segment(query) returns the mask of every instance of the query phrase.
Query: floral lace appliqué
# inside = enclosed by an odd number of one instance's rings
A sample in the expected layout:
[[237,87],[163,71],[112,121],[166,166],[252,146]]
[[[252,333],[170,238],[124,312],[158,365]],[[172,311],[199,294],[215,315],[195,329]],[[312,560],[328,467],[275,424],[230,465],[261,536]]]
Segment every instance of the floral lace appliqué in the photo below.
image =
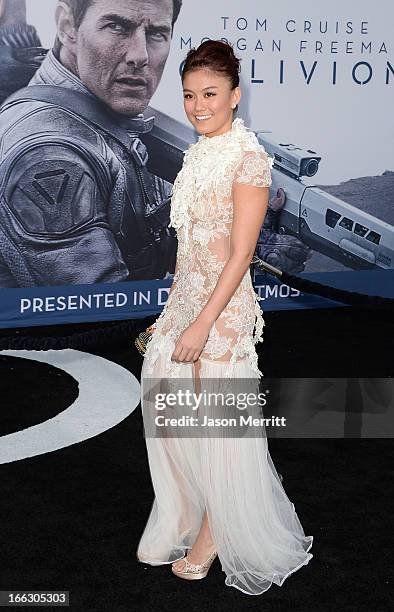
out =
[[[181,377],[184,364],[171,362],[171,356],[181,333],[196,319],[214,290],[222,270],[230,254],[230,242],[233,213],[232,191],[234,182],[269,188],[272,184],[271,173],[273,162],[257,139],[253,131],[245,127],[242,119],[236,118],[228,132],[214,137],[200,136],[197,142],[189,146],[184,156],[184,163],[173,185],[170,226],[176,229],[178,242],[176,282],[162,312],[156,321],[156,329],[149,344],[145,357],[148,363],[146,372],[154,374],[154,364],[161,355],[165,360],[168,377]],[[255,344],[262,341],[264,323],[258,297],[254,290],[248,270],[231,299],[211,329],[201,357],[210,360],[228,361],[224,376],[233,377],[238,360],[246,359],[258,377],[263,375],[258,366]]]

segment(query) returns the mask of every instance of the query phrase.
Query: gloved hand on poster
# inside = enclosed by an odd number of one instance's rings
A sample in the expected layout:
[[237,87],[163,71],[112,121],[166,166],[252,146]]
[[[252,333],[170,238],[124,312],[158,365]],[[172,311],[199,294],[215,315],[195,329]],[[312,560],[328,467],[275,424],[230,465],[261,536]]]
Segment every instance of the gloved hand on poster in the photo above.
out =
[[275,267],[287,273],[296,274],[304,271],[307,260],[312,256],[313,251],[295,236],[277,233],[278,229],[278,221],[281,209],[284,205],[286,198],[284,190],[279,188],[275,197],[270,200],[269,205],[262,229],[256,246],[255,255]]
[[41,48],[41,42],[34,26],[26,24],[26,0],[0,0],[0,105],[9,96],[16,91],[26,86],[40,65],[48,50]]

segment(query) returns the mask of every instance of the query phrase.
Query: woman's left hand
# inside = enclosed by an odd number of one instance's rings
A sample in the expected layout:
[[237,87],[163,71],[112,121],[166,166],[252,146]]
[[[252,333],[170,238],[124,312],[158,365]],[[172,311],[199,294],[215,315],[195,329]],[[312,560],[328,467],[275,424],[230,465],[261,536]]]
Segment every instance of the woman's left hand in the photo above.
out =
[[198,359],[207,341],[211,327],[209,324],[199,321],[195,321],[183,331],[178,340],[171,358],[172,361],[181,362],[193,362]]

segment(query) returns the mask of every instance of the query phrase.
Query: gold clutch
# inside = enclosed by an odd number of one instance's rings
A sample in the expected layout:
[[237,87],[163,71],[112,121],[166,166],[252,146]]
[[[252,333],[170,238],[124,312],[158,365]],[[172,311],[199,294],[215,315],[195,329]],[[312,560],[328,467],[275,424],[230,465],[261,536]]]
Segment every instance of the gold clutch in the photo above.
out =
[[149,326],[146,330],[140,333],[135,340],[134,343],[137,349],[142,356],[144,356],[146,351],[147,345],[151,338],[155,326],[153,325]]

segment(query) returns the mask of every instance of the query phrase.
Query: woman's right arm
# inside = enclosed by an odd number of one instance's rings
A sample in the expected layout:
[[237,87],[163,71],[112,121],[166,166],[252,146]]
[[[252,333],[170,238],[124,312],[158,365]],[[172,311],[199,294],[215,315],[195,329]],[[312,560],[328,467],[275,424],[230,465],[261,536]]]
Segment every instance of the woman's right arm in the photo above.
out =
[[[167,303],[171,294],[175,288],[176,284],[176,280],[174,280],[170,288],[169,295],[168,293]],[[178,258],[176,258],[176,261],[174,273],[174,278],[178,271]],[[151,327],[152,327],[154,331],[155,328],[155,323],[153,323]]]
[[[176,280],[174,280],[170,288],[170,290],[168,296],[169,297],[173,291],[176,285]],[[175,275],[177,274],[178,270],[178,258],[176,258],[175,268],[174,273],[174,279],[175,279]]]

